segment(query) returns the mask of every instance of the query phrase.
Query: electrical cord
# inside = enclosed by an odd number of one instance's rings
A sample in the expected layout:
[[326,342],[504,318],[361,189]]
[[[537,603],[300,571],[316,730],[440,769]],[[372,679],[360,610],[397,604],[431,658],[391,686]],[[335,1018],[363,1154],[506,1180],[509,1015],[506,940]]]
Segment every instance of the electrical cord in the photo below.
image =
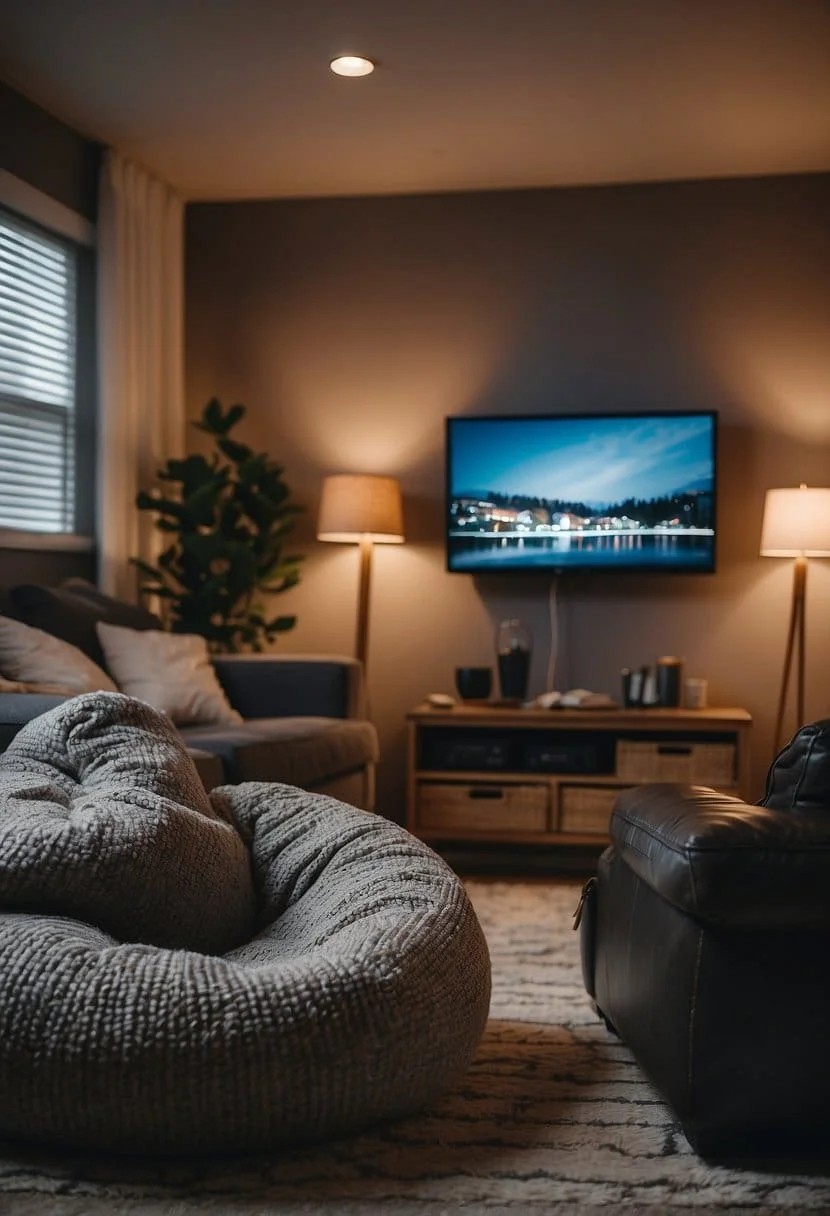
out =
[[555,577],[550,580],[548,603],[549,613],[549,635],[550,639],[546,686],[546,691],[553,691],[555,687],[556,663],[557,665],[559,638],[557,592],[557,581]]

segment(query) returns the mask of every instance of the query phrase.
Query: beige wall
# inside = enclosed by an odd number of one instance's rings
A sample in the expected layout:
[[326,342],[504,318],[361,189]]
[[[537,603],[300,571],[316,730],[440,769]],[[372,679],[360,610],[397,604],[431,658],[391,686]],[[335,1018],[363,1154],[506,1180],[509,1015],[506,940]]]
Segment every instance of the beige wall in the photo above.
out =
[[[531,692],[545,689],[550,641],[550,583],[544,580],[478,580],[445,573],[442,540],[445,415],[455,413],[711,408],[720,410],[719,567],[715,576],[561,578],[556,587],[559,648],[557,687],[581,685],[618,694],[620,668],[672,653],[685,657],[687,673],[708,676],[712,703],[745,706],[755,715],[754,776],[757,796],[767,765],[786,629],[791,574],[788,562],[758,558],[763,491],[774,485],[830,485],[830,175],[808,177],[438,196],[196,205],[187,210],[187,392],[192,417],[212,394],[249,405],[245,436],[281,461],[295,497],[308,507],[296,543],[308,556],[301,585],[278,599],[280,611],[297,611],[299,624],[279,645],[285,651],[349,652],[353,646],[357,569],[355,548],[315,542],[314,521],[323,476],[341,470],[397,475],[404,491],[407,545],[376,548],[369,669],[372,711],[381,735],[380,805],[389,816],[403,817],[404,713],[430,690],[452,690],[454,666],[493,662],[493,630],[504,615],[527,620],[535,637]],[[808,719],[830,714],[830,560],[811,563],[808,592]]]

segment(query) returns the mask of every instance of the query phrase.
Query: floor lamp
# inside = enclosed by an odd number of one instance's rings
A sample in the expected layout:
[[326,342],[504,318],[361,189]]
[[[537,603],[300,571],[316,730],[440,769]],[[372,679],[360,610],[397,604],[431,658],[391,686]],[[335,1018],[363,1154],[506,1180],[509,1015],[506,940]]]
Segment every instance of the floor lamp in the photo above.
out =
[[767,491],[764,511],[760,551],[762,556],[795,558],[794,565],[791,609],[782,680],[775,727],[774,746],[775,754],[780,749],[791,669],[795,657],[796,675],[796,708],[797,728],[804,724],[806,584],[808,557],[830,557],[830,489],[806,487],[803,483],[799,488],[771,489]]
[[360,544],[360,573],[356,641],[356,656],[366,667],[368,644],[369,601],[373,545],[377,543],[400,543],[404,542],[401,494],[397,481],[393,478],[371,475],[339,474],[325,478],[318,519],[317,536],[319,540]]

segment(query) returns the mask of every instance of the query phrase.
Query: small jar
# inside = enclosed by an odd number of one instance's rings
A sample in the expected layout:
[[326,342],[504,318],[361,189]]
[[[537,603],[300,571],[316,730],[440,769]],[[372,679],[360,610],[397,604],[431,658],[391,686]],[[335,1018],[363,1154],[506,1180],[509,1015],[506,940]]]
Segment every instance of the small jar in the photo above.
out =
[[688,677],[684,685],[684,704],[687,709],[696,710],[705,709],[708,704],[708,683],[705,678],[695,677]]

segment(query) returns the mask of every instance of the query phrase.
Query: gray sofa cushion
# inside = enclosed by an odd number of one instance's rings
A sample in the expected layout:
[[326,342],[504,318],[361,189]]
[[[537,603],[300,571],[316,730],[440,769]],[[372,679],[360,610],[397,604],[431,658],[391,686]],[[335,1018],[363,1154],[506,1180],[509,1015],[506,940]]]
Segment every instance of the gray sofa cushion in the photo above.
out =
[[285,717],[248,720],[239,725],[205,726],[181,728],[181,733],[188,745],[221,757],[227,781],[237,783],[251,780],[270,781],[311,788],[333,777],[359,769],[378,760],[378,738],[374,727],[369,721],[315,717]]
[[270,654],[213,655],[213,666],[229,700],[245,719],[290,716],[364,717],[366,713],[362,701],[362,668],[358,662],[340,656],[328,657],[324,655],[283,655]]

